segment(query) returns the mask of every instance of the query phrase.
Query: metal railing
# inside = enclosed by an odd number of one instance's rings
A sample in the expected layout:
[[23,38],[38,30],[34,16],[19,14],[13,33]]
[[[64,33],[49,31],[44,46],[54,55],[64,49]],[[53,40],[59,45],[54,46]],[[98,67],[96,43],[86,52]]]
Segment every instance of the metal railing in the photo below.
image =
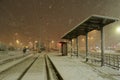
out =
[[104,57],[104,61],[105,59],[104,64],[113,68],[119,70],[120,66],[120,55],[118,54],[105,54]]
[[[120,53],[105,53],[104,56],[104,65],[112,68],[115,69],[119,70],[120,68]],[[98,53],[90,52],[87,58],[94,64],[95,63],[96,64],[100,64],[101,62],[101,53]],[[86,57],[85,53],[81,53],[79,54],[82,58],[86,58],[85,55]]]

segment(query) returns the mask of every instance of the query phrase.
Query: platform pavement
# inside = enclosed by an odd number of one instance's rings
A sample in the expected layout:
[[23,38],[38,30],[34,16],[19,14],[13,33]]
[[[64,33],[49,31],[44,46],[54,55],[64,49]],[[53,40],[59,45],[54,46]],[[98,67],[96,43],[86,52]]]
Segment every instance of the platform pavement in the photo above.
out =
[[48,55],[57,69],[60,74],[63,78],[65,80],[120,80],[120,71],[116,70],[113,69],[105,66],[101,67],[89,65],[82,60],[84,59],[81,59],[81,57],[76,58],[78,57],[63,56],[62,56],[57,53],[53,53],[51,54],[49,53]]

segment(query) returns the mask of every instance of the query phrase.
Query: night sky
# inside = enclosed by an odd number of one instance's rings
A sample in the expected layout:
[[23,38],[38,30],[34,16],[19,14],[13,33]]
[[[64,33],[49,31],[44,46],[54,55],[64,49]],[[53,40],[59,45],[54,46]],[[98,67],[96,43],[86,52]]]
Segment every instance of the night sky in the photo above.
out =
[[120,16],[120,0],[0,0],[0,41],[7,43],[12,42],[14,42],[15,39],[19,39],[21,42],[25,43],[29,41],[32,41],[39,40],[43,42],[54,40],[55,42],[60,41],[61,36],[62,36],[68,31],[89,16],[93,15],[94,14],[106,16],[116,17],[119,18]]

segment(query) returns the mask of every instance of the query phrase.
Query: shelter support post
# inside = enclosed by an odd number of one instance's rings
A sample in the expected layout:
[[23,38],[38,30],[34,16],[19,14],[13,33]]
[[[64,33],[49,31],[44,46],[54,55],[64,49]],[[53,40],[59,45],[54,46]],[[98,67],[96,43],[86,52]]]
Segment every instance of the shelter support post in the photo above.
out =
[[87,59],[88,55],[88,31],[86,34],[86,62],[88,61],[88,57]]
[[103,27],[101,27],[101,66],[104,66],[104,38]]
[[71,44],[71,57],[73,52],[72,47],[72,39],[70,40]]
[[76,50],[77,56],[78,58],[78,44],[79,46],[78,41],[78,36],[76,39],[76,48],[77,52]]

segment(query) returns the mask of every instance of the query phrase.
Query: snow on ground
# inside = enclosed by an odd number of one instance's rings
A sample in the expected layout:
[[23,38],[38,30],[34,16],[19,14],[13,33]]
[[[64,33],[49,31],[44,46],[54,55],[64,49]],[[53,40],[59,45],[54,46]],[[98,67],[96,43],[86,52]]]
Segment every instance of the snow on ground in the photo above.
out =
[[57,56],[49,55],[51,59],[60,73],[61,75],[64,79],[65,80],[120,80],[120,72],[117,70],[113,69],[109,67],[103,66],[103,67],[91,65],[88,63],[82,61],[84,60],[79,57],[78,58],[76,57],[65,56],[61,56],[55,55]]

